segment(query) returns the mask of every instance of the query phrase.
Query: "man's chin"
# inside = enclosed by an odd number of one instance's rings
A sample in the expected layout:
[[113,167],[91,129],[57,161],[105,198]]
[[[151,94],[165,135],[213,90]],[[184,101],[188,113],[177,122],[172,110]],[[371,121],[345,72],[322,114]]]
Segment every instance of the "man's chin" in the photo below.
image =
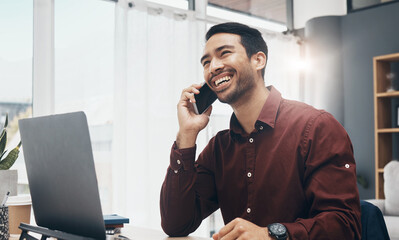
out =
[[218,97],[219,102],[227,104],[229,104],[229,102],[223,99],[219,98]]
[[234,103],[235,99],[231,95],[221,96],[218,95],[218,99],[221,103],[230,104]]

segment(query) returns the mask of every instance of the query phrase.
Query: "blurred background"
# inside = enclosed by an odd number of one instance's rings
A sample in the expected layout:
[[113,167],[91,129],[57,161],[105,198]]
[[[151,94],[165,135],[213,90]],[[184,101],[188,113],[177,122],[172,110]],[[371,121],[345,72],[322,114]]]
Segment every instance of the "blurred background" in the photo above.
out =
[[[260,30],[269,47],[269,56],[265,76],[265,84],[275,86],[285,98],[302,101],[332,113],[347,130],[353,142],[359,173],[368,180],[370,188],[358,187],[362,198],[373,198],[375,193],[374,184],[374,136],[372,66],[372,57],[399,51],[399,34],[396,30],[398,21],[399,1],[376,0],[327,0],[323,1],[309,0],[151,0],[0,0],[0,122],[4,123],[5,113],[9,113],[9,147],[19,143],[18,119],[29,117],[84,110],[88,118],[103,212],[116,213],[130,218],[133,225],[156,229],[160,229],[159,199],[160,188],[169,164],[169,153],[177,132],[176,105],[182,89],[194,83],[203,83],[202,68],[199,62],[205,42],[205,32],[214,24],[229,21],[236,21],[247,24]],[[211,137],[221,130],[228,128],[232,109],[216,101],[209,125],[198,138],[198,150],[202,149]],[[207,218],[194,235],[207,236],[224,225],[218,212]],[[18,170],[19,193],[30,193],[22,153],[13,168]],[[399,149],[396,145],[393,157],[397,158]]]

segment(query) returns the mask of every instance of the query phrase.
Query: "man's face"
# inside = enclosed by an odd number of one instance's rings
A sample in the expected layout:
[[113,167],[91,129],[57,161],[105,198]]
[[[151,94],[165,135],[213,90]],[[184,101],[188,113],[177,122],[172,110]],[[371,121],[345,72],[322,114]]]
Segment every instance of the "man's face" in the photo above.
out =
[[213,91],[217,94],[219,100],[224,103],[233,104],[252,88],[255,86],[255,82],[254,77],[256,73],[256,70],[247,55],[245,49],[241,43],[241,38],[239,35],[227,33],[219,33],[212,36],[207,42],[204,50],[204,54],[201,60],[204,70],[204,78]]

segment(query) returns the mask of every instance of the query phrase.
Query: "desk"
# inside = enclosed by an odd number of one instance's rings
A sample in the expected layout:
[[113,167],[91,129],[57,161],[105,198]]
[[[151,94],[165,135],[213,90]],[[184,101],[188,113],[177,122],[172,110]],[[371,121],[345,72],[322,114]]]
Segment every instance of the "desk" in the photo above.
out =
[[134,240],[208,240],[211,238],[197,237],[193,237],[193,236],[174,238],[169,238],[164,232],[156,230],[148,229],[137,227],[126,225],[125,226],[122,230],[121,234]]
[[[128,225],[124,225],[126,226],[122,229],[121,235],[128,237],[133,240],[209,240],[210,238],[199,237],[187,236],[189,237],[170,238],[163,232],[161,231],[136,227]],[[19,239],[19,235],[14,235],[10,236],[9,240],[17,240]],[[107,240],[112,240],[114,236],[107,235]],[[40,238],[40,235],[36,235],[34,236]]]

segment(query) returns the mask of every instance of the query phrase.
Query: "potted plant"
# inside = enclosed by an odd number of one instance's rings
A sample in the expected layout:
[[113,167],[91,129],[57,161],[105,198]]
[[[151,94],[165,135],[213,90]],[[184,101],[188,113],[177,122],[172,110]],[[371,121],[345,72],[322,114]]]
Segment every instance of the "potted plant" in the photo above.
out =
[[7,133],[8,117],[7,113],[3,129],[1,132],[0,139],[0,197],[4,196],[9,190],[11,196],[17,195],[17,185],[18,175],[17,170],[9,170],[15,162],[18,157],[19,153],[19,149],[21,145],[21,141],[14,149],[8,152],[6,148],[7,144]]

